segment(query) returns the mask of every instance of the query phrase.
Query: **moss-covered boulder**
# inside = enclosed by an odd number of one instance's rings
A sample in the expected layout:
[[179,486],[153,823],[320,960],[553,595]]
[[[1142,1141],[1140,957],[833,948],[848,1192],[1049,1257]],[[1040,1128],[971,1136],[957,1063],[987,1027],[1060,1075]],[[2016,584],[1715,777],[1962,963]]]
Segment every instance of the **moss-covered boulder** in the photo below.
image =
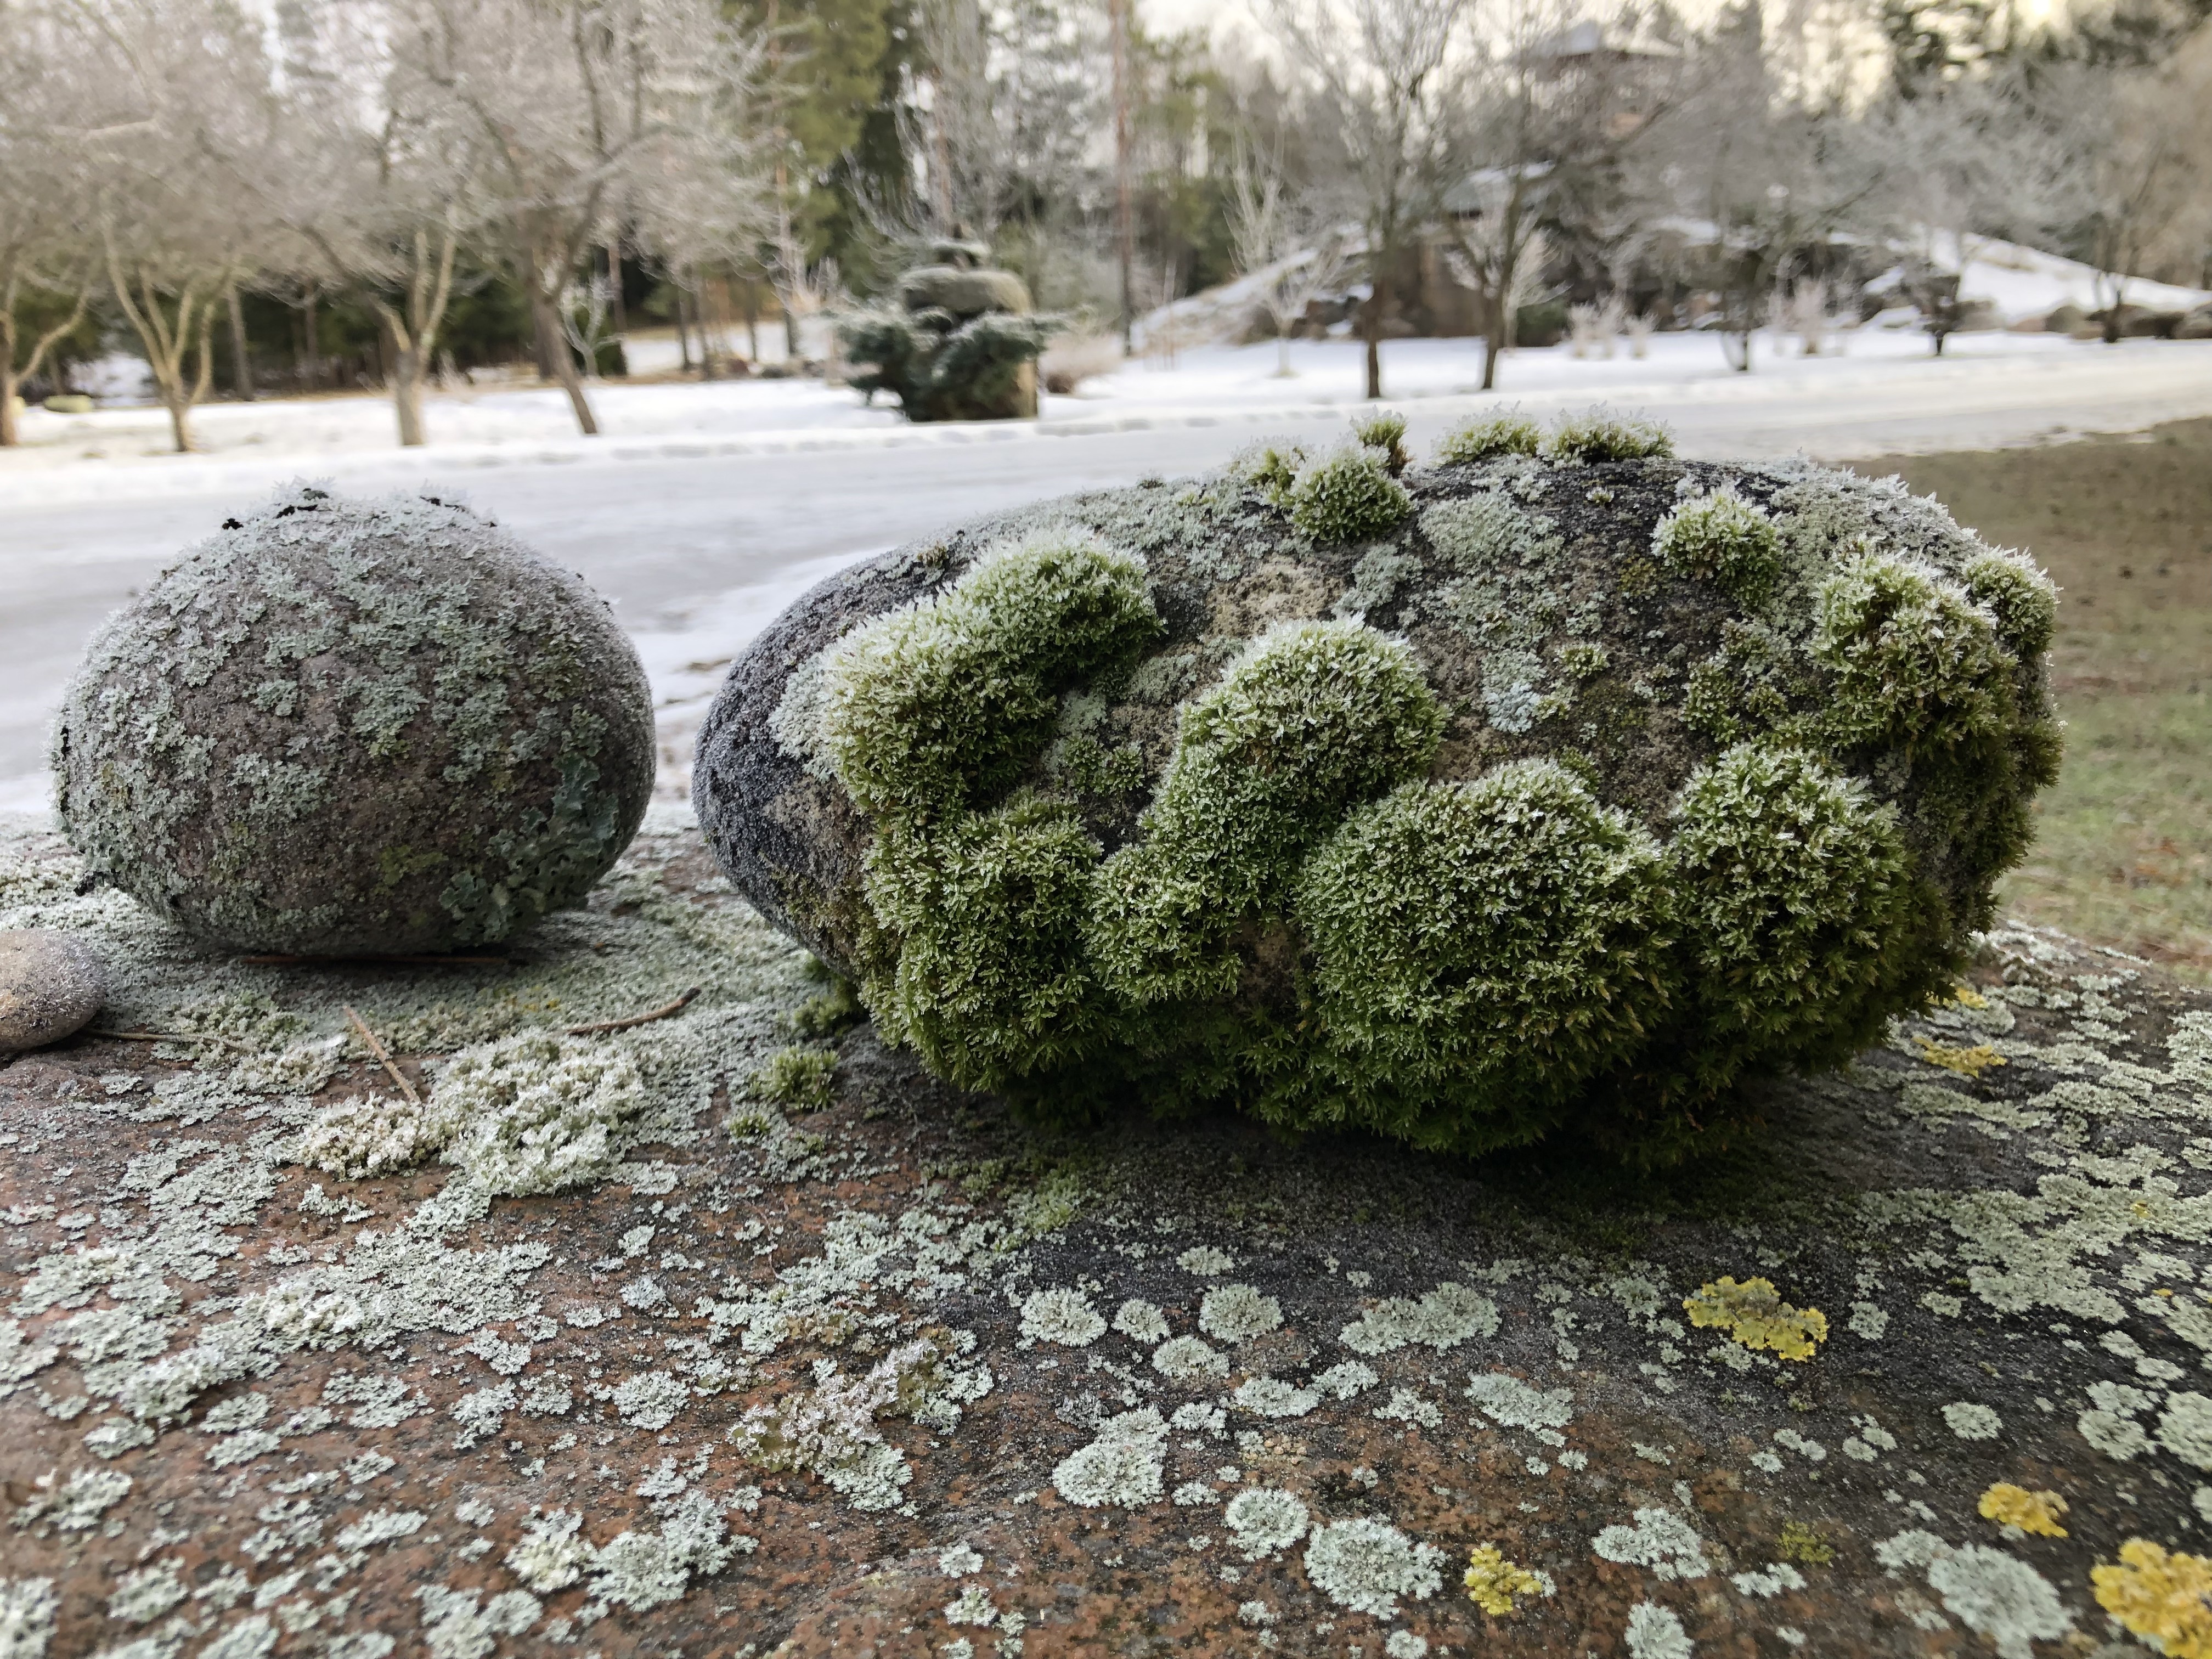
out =
[[1474,1152],[1571,1127],[1635,1161],[1661,1163],[1730,1138],[1749,1115],[1735,1085],[1750,1073],[1833,1065],[1946,986],[2030,835],[2029,801],[2058,759],[2042,662],[2054,618],[2051,586],[2024,557],[1986,547],[1930,499],[1805,462],[1744,467],[1679,460],[1658,428],[1595,415],[1552,429],[1501,417],[1452,434],[1429,469],[1411,466],[1395,417],[1370,418],[1331,454],[1260,445],[1217,476],[1057,500],[890,553],[829,581],[794,605],[735,666],[701,738],[694,789],[704,828],[733,880],[768,915],[854,980],[879,1026],[947,1078],[1051,1114],[1231,1103],[1285,1127],[1363,1127],[1437,1148]]
[[60,818],[94,880],[114,884],[193,935],[238,949],[320,956],[434,953],[500,941],[581,897],[621,853],[641,820],[653,778],[652,701],[637,656],[603,600],[497,526],[458,507],[411,495],[360,501],[296,485],[196,546],[98,634],[64,699],[54,736],[53,764]]

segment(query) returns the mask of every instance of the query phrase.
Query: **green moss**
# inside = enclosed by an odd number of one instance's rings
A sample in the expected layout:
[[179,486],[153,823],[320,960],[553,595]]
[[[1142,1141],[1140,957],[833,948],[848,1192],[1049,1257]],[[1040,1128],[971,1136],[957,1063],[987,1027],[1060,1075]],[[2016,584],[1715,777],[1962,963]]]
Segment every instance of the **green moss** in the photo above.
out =
[[1364,446],[1348,446],[1300,469],[1284,497],[1294,524],[1319,543],[1338,542],[1378,536],[1399,526],[1412,512],[1412,499],[1394,476],[1386,456]]
[[1661,521],[1653,536],[1651,546],[1662,562],[1676,574],[1718,583],[1741,603],[1754,606],[1764,601],[1780,570],[1780,542],[1767,514],[1729,487],[1685,502]]
[[1691,669],[1683,704],[1683,718],[1692,728],[1718,744],[1730,744],[1759,732],[1797,736],[1802,722],[1792,722],[1793,709],[1816,692],[1808,665],[1786,636],[1764,623],[1729,620],[1723,623],[1720,650]]
[[1506,455],[1534,455],[1538,451],[1542,434],[1534,419],[1514,410],[1475,418],[1449,431],[1440,440],[1434,453],[1435,463],[1440,465],[1474,464]]
[[794,1046],[775,1050],[749,1079],[748,1091],[752,1097],[804,1113],[825,1109],[834,1103],[837,1055],[830,1049],[808,1046]]
[[1305,447],[1285,440],[1270,439],[1250,444],[1234,454],[1225,471],[1230,478],[1259,493],[1273,505],[1285,505],[1291,484],[1310,458]]
[[890,981],[863,987],[870,1008],[888,1036],[913,1044],[936,1071],[966,1087],[1000,1089],[1075,1063],[1095,1051],[1107,1033],[1094,978],[1082,949],[1083,928],[1101,849],[1070,803],[1022,793],[993,811],[968,814],[928,830],[887,827],[869,853],[866,891],[878,918],[901,941]]
[[1547,459],[1565,463],[1587,463],[1671,456],[1674,452],[1673,436],[1662,424],[1647,419],[1614,415],[1602,410],[1593,410],[1582,415],[1562,415],[1540,441],[1540,453]]
[[1530,1140],[1549,1127],[1589,1078],[1630,1054],[1667,998],[1667,898],[1660,848],[1620,811],[1601,806],[1572,774],[1548,760],[1511,763],[1469,783],[1411,783],[1352,815],[1307,864],[1298,878],[1294,912],[1311,946],[1313,1016],[1320,1026],[1320,1051],[1310,1071],[1285,1074],[1261,1109],[1301,1125],[1349,1122],[1466,1152]]
[[817,959],[810,960],[810,970],[828,980],[825,988],[799,1005],[791,1014],[792,1028],[803,1036],[819,1038],[831,1036],[865,1017],[865,1010],[860,1000],[857,988],[851,981],[830,970]]
[[2039,655],[2049,647],[2057,623],[2057,590],[2048,577],[2020,555],[1992,550],[1966,561],[1962,577],[1968,594],[1996,616],[1998,634],[2006,648],[2022,659]]
[[1863,553],[1822,583],[1818,592],[1818,623],[1812,646],[1814,657],[1836,673],[1829,726],[1840,744],[1885,742],[1907,747],[1948,744],[1998,733],[2009,714],[2012,659],[1999,643],[1991,616],[1951,583],[1890,556]]
[[818,725],[826,757],[855,802],[868,811],[915,820],[941,817],[1005,787],[1048,733],[1058,715],[1060,690],[1137,652],[1158,632],[1140,561],[1081,532],[1044,532],[985,556],[951,590],[877,620],[841,641],[827,665]]
[[1185,708],[1172,760],[1145,820],[1148,840],[1117,853],[1100,872],[1089,942],[1104,981],[1133,1005],[1223,995],[1236,984],[1239,970],[1231,940],[1249,909],[1279,906],[1299,856],[1351,807],[1426,770],[1440,738],[1443,716],[1407,647],[1356,623],[1313,623],[1279,627],[1229,668],[1220,684]]
[[1354,416],[1352,423],[1352,437],[1358,445],[1378,453],[1393,477],[1402,473],[1411,459],[1403,441],[1407,425],[1404,416],[1394,411],[1381,410]]

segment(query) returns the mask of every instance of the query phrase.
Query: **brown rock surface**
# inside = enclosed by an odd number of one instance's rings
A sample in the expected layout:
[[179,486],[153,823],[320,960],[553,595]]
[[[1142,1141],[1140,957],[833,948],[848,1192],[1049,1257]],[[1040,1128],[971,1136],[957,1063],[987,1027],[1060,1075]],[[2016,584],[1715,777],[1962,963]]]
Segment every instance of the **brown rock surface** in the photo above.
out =
[[[1972,994],[1906,1024],[1847,1075],[1771,1089],[1766,1139],[1730,1160],[1645,1185],[1558,1152],[1462,1165],[1353,1139],[1283,1144],[1241,1120],[1121,1127],[1089,1140],[1040,1142],[848,1028],[824,1110],[745,1098],[766,1059],[832,1012],[796,955],[730,895],[690,831],[658,818],[583,911],[552,919],[501,963],[415,970],[253,966],[184,944],[112,893],[76,894],[76,861],[43,832],[0,839],[0,924],[85,929],[115,966],[118,1024],[191,1035],[160,1047],[83,1037],[0,1072],[0,1473],[8,1511],[0,1624],[29,1655],[563,1655],[1615,1654],[1702,1655],[2089,1654],[2116,1635],[2092,1599],[2088,1571],[2133,1536],[2191,1549],[2212,1441],[2203,1274],[2212,1234],[2212,1003],[2137,963],[2021,929],[1992,935]],[[635,1066],[635,1095],[569,1090],[571,1112],[613,1126],[605,1176],[549,1197],[488,1197],[438,1162],[352,1182],[298,1164],[301,1136],[348,1097],[406,1109],[342,1012],[356,1007],[434,1105],[441,1057],[526,1029],[582,1027],[658,1009],[698,986],[680,1013],[572,1043]],[[1317,1527],[1372,1519],[1404,1540],[1400,1584],[1330,1572],[1308,1539],[1248,1559],[1224,1505],[1256,1486],[1290,1493]],[[1827,1333],[1802,1363],[1692,1325],[1683,1301],[1721,1278],[1764,1278]],[[1460,1588],[1470,1551],[1489,1544],[1550,1584],[1494,1617]],[[2065,1538],[2005,1534],[1977,1506],[1993,1482],[2063,1496]],[[1163,1331],[1182,1341],[1186,1381],[1153,1363]]]

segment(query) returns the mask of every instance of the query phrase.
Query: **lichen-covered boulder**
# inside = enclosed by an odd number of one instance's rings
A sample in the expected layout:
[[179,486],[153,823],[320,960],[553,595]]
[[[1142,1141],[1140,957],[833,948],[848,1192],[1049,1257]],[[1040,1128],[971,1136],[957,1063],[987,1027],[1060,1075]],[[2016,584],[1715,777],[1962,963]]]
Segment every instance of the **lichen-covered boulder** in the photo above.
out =
[[879,1027],[949,1079],[1051,1114],[1228,1103],[1294,1127],[1355,1127],[1469,1152],[1574,1128],[1633,1161],[1660,1164],[1729,1139],[1749,1113],[1734,1086],[1749,1073],[1833,1065],[1947,986],[2030,835],[2029,801],[2058,760],[2042,663],[2055,616],[2051,586],[2027,559],[1984,546],[1930,499],[1807,463],[1739,467],[1679,460],[1658,428],[1593,415],[1543,434],[1509,416],[1453,434],[1430,469],[1410,467],[1395,417],[1371,418],[1331,454],[1259,446],[1218,476],[1061,499],[881,556],[803,598],[736,665],[702,733],[694,786],[703,827],[733,880],[769,917],[854,978]]
[[66,933],[43,928],[0,930],[0,1054],[11,1054],[58,1042],[82,1030],[100,1012],[106,998],[106,977],[100,960],[87,945]]
[[501,941],[582,896],[629,843],[649,799],[653,771],[652,700],[638,658],[604,600],[501,529],[461,507],[414,495],[359,501],[298,484],[193,548],[98,634],[64,699],[52,745],[58,814],[94,879],[114,884],[194,936],[234,948],[318,956],[434,953]]

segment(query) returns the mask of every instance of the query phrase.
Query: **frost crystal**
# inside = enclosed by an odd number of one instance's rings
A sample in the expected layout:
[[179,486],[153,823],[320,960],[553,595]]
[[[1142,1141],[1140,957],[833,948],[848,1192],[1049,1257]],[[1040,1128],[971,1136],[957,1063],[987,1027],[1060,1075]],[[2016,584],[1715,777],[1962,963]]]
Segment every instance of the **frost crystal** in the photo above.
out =
[[1310,1516],[1304,1504],[1289,1492],[1266,1487],[1251,1487],[1231,1498],[1223,1514],[1234,1545],[1249,1560],[1256,1561],[1295,1544],[1306,1532]]
[[1316,1528],[1305,1553],[1304,1563],[1310,1581],[1334,1603],[1382,1620],[1397,1616],[1400,1595],[1425,1600],[1438,1590],[1443,1552],[1431,1544],[1414,1542],[1395,1527],[1370,1518],[1356,1518]]
[[1157,1410],[1146,1407],[1110,1418],[1100,1426],[1096,1440],[1065,1458],[1054,1470],[1054,1487],[1066,1501],[1085,1508],[1110,1504],[1133,1509],[1158,1499],[1163,1492],[1163,1463],[1167,1426]]
[[1242,1343],[1280,1328],[1284,1320],[1279,1302],[1246,1284],[1231,1284],[1207,1290],[1202,1300],[1198,1322],[1200,1331],[1228,1343]]
[[1021,1309],[1021,1332],[1024,1337],[1071,1346],[1087,1346],[1104,1334],[1109,1326],[1080,1291],[1062,1288],[1035,1291],[1025,1299]]
[[1672,1511],[1661,1508],[1645,1508],[1634,1510],[1634,1527],[1609,1525],[1593,1540],[1593,1550],[1601,1558],[1619,1563],[1650,1567],[1662,1581],[1703,1577],[1709,1571],[1702,1541],[1694,1529]]

